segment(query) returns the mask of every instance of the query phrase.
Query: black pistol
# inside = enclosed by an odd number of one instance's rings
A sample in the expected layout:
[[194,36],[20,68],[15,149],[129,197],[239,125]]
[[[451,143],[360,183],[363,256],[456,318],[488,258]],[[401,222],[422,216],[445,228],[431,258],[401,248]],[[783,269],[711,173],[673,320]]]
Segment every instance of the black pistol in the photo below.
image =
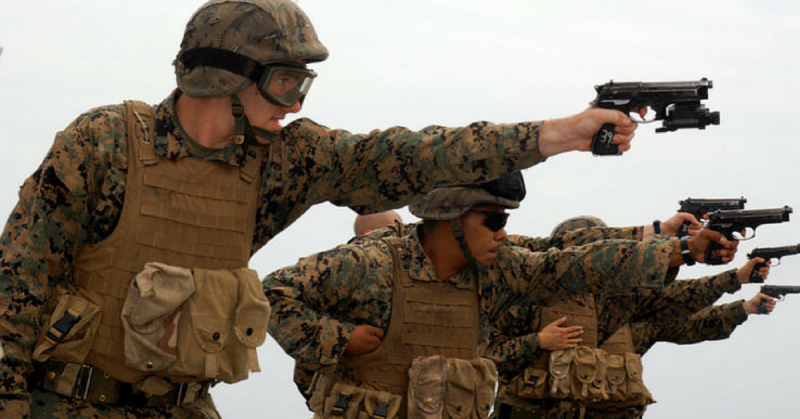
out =
[[[800,286],[790,286],[768,285],[763,285],[760,290],[760,292],[771,297],[781,299],[788,294],[796,294],[800,293]],[[761,299],[758,309],[758,313],[765,314],[767,313],[766,307],[765,300]]]
[[766,265],[766,261],[776,259],[778,262],[770,264],[772,267],[780,265],[780,261],[783,256],[794,255],[800,253],[800,244],[787,246],[766,248],[756,248],[746,255],[751,260],[757,257],[764,258],[765,263],[759,263],[755,265],[750,275],[749,281],[752,283],[762,283],[763,281],[758,274],[758,270]]
[[[702,216],[718,210],[729,210],[744,209],[747,199],[743,197],[737,198],[723,198],[719,199],[689,198],[679,201],[679,207],[678,212],[684,212],[692,214],[697,220],[702,220]],[[679,229],[677,238],[689,235],[689,231],[690,223],[685,222]]]
[[[793,211],[791,207],[785,206],[782,208],[751,210],[721,210],[713,212],[709,215],[709,221],[707,225],[709,229],[723,233],[728,240],[747,240],[754,237],[756,228],[761,225],[766,224],[780,223],[789,221],[789,215]],[[722,264],[721,256],[717,253],[724,248],[716,242],[712,242],[709,246],[706,253],[706,263],[712,265]],[[752,230],[752,235],[742,234],[742,230]]]
[[[713,87],[713,81],[703,78],[697,81],[659,82],[610,82],[602,85],[594,86],[598,96],[589,104],[597,107],[618,110],[628,115],[635,109],[650,107],[655,111],[654,119],[663,121],[662,126],[656,129],[657,133],[686,128],[696,128],[703,129],[708,125],[719,125],[720,119],[719,112],[710,112],[700,101],[708,98],[708,89]],[[619,155],[618,145],[612,142],[614,131],[614,124],[606,124],[593,136],[591,148],[594,155]]]

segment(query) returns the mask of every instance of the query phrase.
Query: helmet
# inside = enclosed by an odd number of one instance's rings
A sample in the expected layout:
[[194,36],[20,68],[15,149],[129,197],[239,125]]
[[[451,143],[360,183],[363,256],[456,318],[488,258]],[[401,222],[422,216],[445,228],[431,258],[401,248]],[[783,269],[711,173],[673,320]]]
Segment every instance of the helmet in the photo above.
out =
[[520,202],[526,195],[524,180],[520,172],[513,172],[492,181],[477,185],[440,187],[433,190],[420,200],[409,207],[410,212],[421,219],[434,220],[448,220],[456,218],[465,213],[475,205],[484,204],[494,204],[513,209],[519,207]]
[[288,0],[211,0],[198,9],[187,24],[179,52],[174,62],[178,87],[189,96],[204,98],[229,96],[249,86],[253,80],[224,65],[201,61],[195,65],[187,65],[185,53],[195,50],[215,51],[223,53],[214,59],[228,62],[230,57],[239,58],[245,67],[272,63],[291,62],[302,60],[306,62],[324,61],[328,56],[328,51],[318,39],[310,20],[296,4]]
[[600,219],[596,217],[588,215],[573,217],[563,221],[556,226],[551,233],[551,236],[557,236],[565,234],[565,233],[581,229],[596,227],[606,227],[606,224]]

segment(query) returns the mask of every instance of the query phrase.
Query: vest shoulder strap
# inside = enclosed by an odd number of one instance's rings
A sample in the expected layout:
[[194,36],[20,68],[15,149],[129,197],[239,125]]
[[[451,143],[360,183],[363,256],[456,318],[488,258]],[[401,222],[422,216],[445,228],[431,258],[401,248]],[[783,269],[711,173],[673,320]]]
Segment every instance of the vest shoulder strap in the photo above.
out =
[[129,145],[138,145],[138,157],[141,163],[146,166],[154,165],[159,161],[154,149],[155,123],[154,110],[152,106],[140,101],[126,100],[124,105]]

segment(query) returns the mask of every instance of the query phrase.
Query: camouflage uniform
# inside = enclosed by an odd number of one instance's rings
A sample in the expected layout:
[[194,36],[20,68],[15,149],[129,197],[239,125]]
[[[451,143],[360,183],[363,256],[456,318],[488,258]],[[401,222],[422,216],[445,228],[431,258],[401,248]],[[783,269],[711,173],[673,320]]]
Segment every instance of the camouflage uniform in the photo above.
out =
[[[733,293],[740,288],[734,269],[718,275],[692,280],[673,281],[662,290],[643,290],[627,295],[577,295],[571,304],[585,305],[591,298],[597,315],[597,340],[598,346],[632,321],[644,321],[665,325],[673,319],[689,315],[707,306],[726,292]],[[502,379],[493,417],[517,419],[538,418],[563,418],[566,411],[572,411],[572,417],[577,418],[582,414],[576,405],[555,399],[518,400],[517,403],[505,398],[503,387],[534,359],[546,356],[550,353],[539,349],[538,332],[543,326],[541,307],[518,306],[507,310],[503,317],[503,322],[512,326],[507,330],[514,330],[513,335],[494,335],[485,356],[496,362]],[[616,230],[605,227],[597,227],[568,233],[563,236],[569,236],[581,232],[589,237],[600,235],[627,233],[627,238],[641,240],[641,230],[631,229]],[[642,415],[643,407],[636,406],[606,413],[610,416],[602,416],[601,411],[586,409],[586,417],[635,417]],[[527,238],[523,236],[511,236],[508,241],[537,250],[549,240]],[[537,407],[535,411],[528,408],[516,406],[520,401]],[[642,330],[635,328],[634,342]],[[531,325],[536,330],[531,334]],[[678,272],[673,269],[672,276]]]
[[748,316],[743,307],[743,300],[725,304],[709,306],[679,321],[645,322],[636,322],[631,325],[634,345],[637,352],[643,355],[656,343],[660,341],[682,344],[688,344],[701,342],[709,340],[721,340],[730,337],[735,328],[747,320]]
[[[258,250],[315,204],[327,201],[363,212],[383,210],[403,206],[439,183],[470,182],[485,180],[509,171],[533,165],[545,159],[538,150],[539,122],[501,125],[481,121],[462,128],[427,127],[417,132],[398,127],[363,135],[329,129],[304,118],[287,125],[268,145],[261,147],[231,144],[221,149],[206,149],[187,136],[176,117],[175,104],[182,92],[177,90],[155,108],[154,140],[156,156],[168,160],[202,159],[237,168],[257,153],[261,153],[259,204],[252,241],[252,253]],[[41,309],[57,285],[72,282],[72,260],[89,245],[99,243],[115,230],[125,195],[128,163],[127,128],[119,104],[93,109],[82,115],[56,136],[54,143],[41,165],[21,187],[18,203],[10,215],[0,240],[0,294],[3,310],[0,327],[5,355],[0,371],[0,416],[24,417],[32,403],[27,389],[32,368],[30,354],[40,330]],[[122,415],[123,408],[97,407],[106,416]],[[65,406],[74,413],[87,405],[78,401],[65,401]],[[152,410],[154,416],[168,416],[176,412]],[[144,418],[143,412],[130,415]]]
[[[563,248],[569,246],[587,244],[598,240],[615,239],[627,239],[640,240],[642,232],[642,227],[630,227],[628,228],[602,228],[572,232],[554,237],[530,237],[518,235],[509,235],[509,244],[528,248],[533,251],[545,251],[551,248]],[[347,244],[362,244],[374,240],[390,237],[401,237],[411,233],[419,223],[402,224],[395,222],[394,224],[351,239]],[[309,391],[314,374],[318,369],[296,361],[293,379],[300,393],[307,399],[310,395]]]
[[[315,368],[336,365],[344,355],[344,349],[356,325],[367,324],[387,330],[391,314],[393,285],[391,281],[393,266],[391,253],[385,240],[376,240],[357,245],[345,245],[300,260],[298,264],[274,272],[264,279],[265,293],[274,307],[270,333],[286,352],[302,364]],[[545,253],[533,253],[518,247],[504,246],[487,275],[476,275],[475,270],[465,270],[445,281],[457,287],[464,287],[477,282],[479,296],[481,340],[486,342],[493,327],[504,327],[496,324],[507,307],[551,300],[571,291],[593,287],[607,287],[633,285],[637,277],[646,282],[657,283],[664,279],[668,261],[674,242],[670,240],[647,244],[623,240],[614,240],[561,253],[554,249]],[[417,230],[404,238],[406,267],[413,279],[423,281],[438,281],[435,268],[423,252]],[[603,281],[610,275],[617,277],[617,281]],[[643,266],[649,266],[646,273],[636,271]]]

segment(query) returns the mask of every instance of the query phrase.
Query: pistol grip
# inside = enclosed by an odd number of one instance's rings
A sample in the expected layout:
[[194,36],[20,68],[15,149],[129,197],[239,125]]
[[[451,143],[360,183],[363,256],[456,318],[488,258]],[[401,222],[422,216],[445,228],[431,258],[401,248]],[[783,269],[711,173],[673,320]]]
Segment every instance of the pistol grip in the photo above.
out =
[[677,237],[680,238],[689,235],[689,231],[691,224],[690,222],[686,221],[679,227]]
[[766,266],[766,264],[764,263],[759,263],[754,266],[749,278],[749,282],[752,283],[761,283],[765,282],[763,280],[758,273],[758,271],[762,268]]
[[604,124],[602,128],[592,137],[591,150],[594,155],[620,155],[623,153],[619,152],[618,145],[612,142],[612,139],[614,135],[614,125],[609,123],[610,124]]
[[766,308],[766,300],[762,298],[759,301],[759,305],[757,311],[760,314],[768,314],[768,312]]
[[721,250],[725,248],[723,246],[715,242],[711,242],[708,247],[706,251],[705,259],[705,263],[709,265],[719,265],[724,264],[722,258],[719,254]]

